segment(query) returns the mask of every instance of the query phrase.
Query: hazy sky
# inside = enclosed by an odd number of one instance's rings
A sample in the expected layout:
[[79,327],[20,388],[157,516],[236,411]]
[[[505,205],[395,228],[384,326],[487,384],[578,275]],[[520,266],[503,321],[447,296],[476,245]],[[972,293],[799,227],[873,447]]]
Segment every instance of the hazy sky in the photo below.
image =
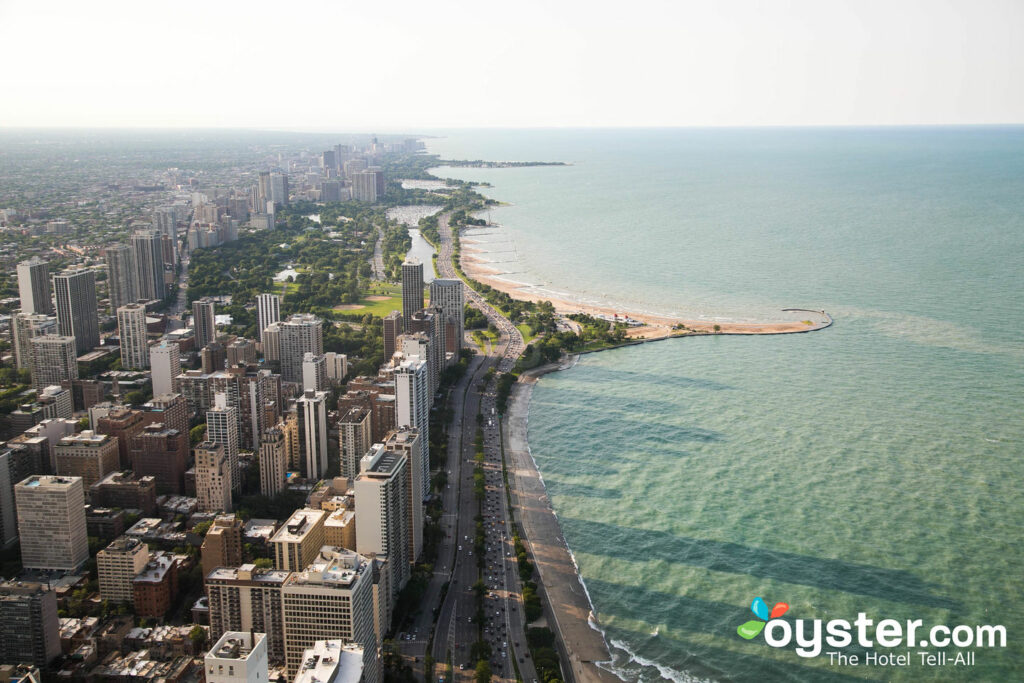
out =
[[213,126],[339,130],[482,126],[633,126],[984,123],[1024,123],[1024,0],[547,0],[289,1],[0,0],[0,126]]

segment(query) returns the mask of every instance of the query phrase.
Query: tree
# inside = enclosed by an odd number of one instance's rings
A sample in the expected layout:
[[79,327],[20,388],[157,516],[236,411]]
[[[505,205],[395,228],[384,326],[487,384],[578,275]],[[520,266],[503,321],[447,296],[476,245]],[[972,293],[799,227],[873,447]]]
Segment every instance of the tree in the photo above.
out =
[[205,436],[206,430],[207,428],[205,423],[194,427],[190,431],[190,441],[192,446],[194,446],[202,441]]
[[273,568],[274,563],[272,559],[268,558],[257,558],[253,563],[256,568],[263,568],[268,569]]
[[481,660],[477,662],[476,671],[476,679],[477,683],[489,683],[491,679],[491,671],[489,663],[485,660]]
[[206,635],[206,631],[201,625],[195,625],[189,633],[189,637],[197,653],[205,649],[205,645],[207,637]]

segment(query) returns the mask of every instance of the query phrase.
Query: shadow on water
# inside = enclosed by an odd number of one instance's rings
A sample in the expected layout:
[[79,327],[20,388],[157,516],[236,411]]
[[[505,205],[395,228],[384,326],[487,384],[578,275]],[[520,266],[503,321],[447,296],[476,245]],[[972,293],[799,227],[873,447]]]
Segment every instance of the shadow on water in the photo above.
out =
[[726,542],[680,537],[665,532],[623,527],[573,518],[562,518],[562,526],[571,528],[571,535],[585,539],[598,538],[630,538],[629,544],[609,544],[604,547],[603,555],[631,560],[641,557],[701,567],[715,571],[742,574],[825,589],[865,595],[882,599],[943,609],[956,610],[960,606],[955,600],[932,593],[938,586],[924,582],[910,572],[759,548]]
[[[724,638],[735,638],[740,647],[749,648],[750,654],[709,646],[705,644],[677,639],[674,635],[666,638],[664,642],[650,641],[648,646],[641,645],[639,654],[657,660],[658,654],[649,651],[651,647],[681,648],[687,654],[680,664],[680,652],[671,653],[674,668],[681,668],[689,673],[718,680],[759,680],[836,681],[863,680],[819,668],[787,663],[759,655],[768,647],[760,637],[746,644],[736,634],[736,627],[751,618],[749,609],[729,604],[667,594],[637,586],[620,585],[590,578],[586,583],[589,592],[601,596],[602,613],[630,618],[638,605],[659,607],[645,610],[643,619],[665,625],[669,630],[703,633]],[[848,647],[843,651],[854,655],[862,650]],[[794,660],[799,661],[798,655],[792,654]]]

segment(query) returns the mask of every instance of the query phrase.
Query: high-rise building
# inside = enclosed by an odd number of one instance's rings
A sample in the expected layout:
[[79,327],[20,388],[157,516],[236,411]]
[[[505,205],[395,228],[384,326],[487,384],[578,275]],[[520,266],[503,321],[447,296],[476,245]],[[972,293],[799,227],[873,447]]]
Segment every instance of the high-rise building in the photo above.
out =
[[82,268],[63,272],[52,276],[55,296],[58,327],[61,335],[74,337],[77,353],[86,353],[99,345],[100,341],[94,271]]
[[270,200],[271,193],[270,182],[270,171],[260,171],[258,175],[257,194],[257,210],[262,213]]
[[108,272],[107,283],[111,309],[115,311],[121,307],[137,301],[139,297],[138,274],[135,259],[135,253],[133,248],[124,244],[115,244],[105,248],[105,258]]
[[45,667],[53,660],[61,655],[61,648],[56,593],[42,584],[17,581],[0,582],[0,662],[30,662],[40,667]]
[[142,411],[129,408],[119,405],[111,405],[106,414],[100,415],[98,410],[93,410],[94,422],[94,431],[99,434],[107,435],[116,439],[118,446],[120,469],[133,469],[135,465],[131,451],[132,439],[142,431],[146,424]]
[[134,613],[140,617],[164,618],[177,594],[178,586],[178,562],[173,554],[162,551],[157,551],[150,554],[149,560],[143,570],[132,580]]
[[193,325],[195,332],[195,348],[201,349],[216,340],[216,333],[214,303],[212,299],[206,298],[195,300],[192,304],[193,320]]
[[212,525],[208,530],[201,547],[201,564],[204,578],[218,567],[236,567],[241,565],[243,558],[242,541],[244,522],[233,515],[220,515],[215,518]]
[[99,551],[96,558],[100,597],[113,603],[133,603],[133,592],[132,581],[145,567],[149,559],[149,547],[139,539],[133,537],[121,536]]
[[320,356],[323,352],[323,321],[312,314],[298,314],[290,317],[286,322],[280,323],[280,357],[282,382],[302,383],[302,363],[306,353],[312,353]]
[[324,476],[328,466],[327,405],[328,392],[307,390],[296,402],[298,413],[302,456],[305,477],[313,482]]
[[31,339],[32,359],[32,383],[38,392],[48,386],[59,385],[64,381],[70,381],[78,378],[78,370],[75,337],[65,336],[45,334]]
[[352,175],[352,196],[354,200],[372,203],[376,202],[383,197],[382,185],[384,177],[381,171],[366,170],[357,172]]
[[324,180],[319,183],[320,197],[320,202],[325,203],[340,202],[342,199],[342,183],[338,180]]
[[410,577],[410,548],[409,475],[407,471],[409,464],[405,454],[390,451],[382,444],[375,444],[361,462],[359,475],[355,478],[356,520],[356,546],[359,553],[365,555],[386,555],[391,566],[393,596],[397,596]]
[[160,233],[150,230],[135,232],[131,238],[137,273],[138,291],[137,296],[144,300],[156,300],[163,299],[166,295],[162,238]]
[[265,633],[251,631],[247,632],[225,632],[204,657],[205,683],[265,683],[268,679],[268,639]]
[[232,479],[230,465],[223,445],[209,441],[204,441],[195,447],[195,470],[196,490],[199,510],[209,512],[232,511]]
[[212,341],[201,349],[200,353],[202,369],[203,372],[209,374],[225,370],[227,356],[225,346],[219,342]]
[[364,647],[364,683],[380,683],[381,679],[374,628],[374,616],[372,563],[363,556],[348,550],[324,548],[304,570],[293,572],[285,582],[282,591],[285,659],[288,676],[294,676],[299,670],[304,652],[313,646],[317,640],[337,639]]
[[326,373],[328,382],[334,385],[338,384],[344,381],[348,371],[348,359],[347,355],[334,352],[327,352],[324,354],[326,369]]
[[177,244],[177,225],[178,215],[176,207],[172,206],[162,206],[155,209],[153,216],[153,229],[164,237],[170,238],[173,244]]
[[433,279],[429,285],[431,307],[440,309],[445,323],[451,326],[451,334],[445,334],[446,347],[445,351],[457,354],[461,349],[464,332],[464,316],[465,304],[463,282],[459,279]]
[[32,350],[31,339],[48,334],[57,334],[57,324],[56,317],[42,314],[18,313],[11,318],[11,332],[16,368],[21,369],[32,369]]
[[267,200],[272,202],[277,206],[287,206],[289,203],[289,187],[288,176],[283,173],[272,172],[270,175],[270,184],[269,182],[270,195]]
[[340,418],[338,426],[339,431],[340,464],[341,476],[352,480],[358,475],[360,461],[368,452],[372,444],[372,414],[370,409],[363,407],[353,407]]
[[227,367],[233,367],[239,364],[248,365],[255,365],[257,361],[256,347],[254,343],[248,339],[242,337],[238,337],[232,341],[225,347],[226,355]]
[[241,473],[238,460],[239,440],[238,428],[239,420],[237,407],[228,405],[227,395],[223,393],[217,393],[214,398],[214,405],[206,414],[207,429],[206,440],[222,445],[227,459],[232,479],[232,490],[236,492],[241,491]]
[[185,490],[184,476],[188,466],[190,441],[189,432],[173,428],[161,422],[152,422],[147,424],[130,439],[130,459],[135,472],[139,477],[152,477],[156,482],[156,489],[159,494],[183,494]]
[[180,355],[180,348],[178,343],[164,340],[149,348],[149,357],[152,380],[152,388],[154,396],[173,393],[174,389],[174,378],[181,374]]
[[383,326],[384,362],[390,361],[397,348],[397,338],[402,334],[402,322],[401,313],[397,311],[393,311],[384,317],[382,322]]
[[295,511],[270,540],[274,552],[276,568],[289,571],[299,571],[311,563],[324,543],[324,523],[328,513],[321,510],[304,508]]
[[53,308],[50,293],[50,283],[48,263],[37,257],[19,263],[16,268],[22,313],[49,315],[53,313]]
[[56,463],[56,472],[58,476],[73,478],[81,478],[84,490],[88,491],[90,486],[104,478],[107,474],[120,470],[120,459],[118,447],[118,440],[114,437],[86,430],[80,433],[63,437],[59,440],[54,448]]
[[[428,361],[428,373],[431,396],[436,390],[438,381],[438,370],[433,362],[435,346],[430,335],[423,332],[410,333],[408,331],[399,338],[399,350],[406,359],[416,357]],[[412,321],[417,322],[416,318],[422,314],[417,314]]]
[[217,638],[229,631],[266,633],[268,637],[268,655],[271,661],[284,662],[284,649],[281,589],[290,572],[274,569],[258,569],[252,564],[244,564],[238,567],[222,567],[215,569],[204,577],[208,598],[210,621],[210,638]]
[[413,315],[424,308],[424,289],[423,264],[417,258],[404,261],[401,267],[402,281],[402,308],[403,329],[407,331]]
[[326,359],[324,355],[316,355],[312,353],[306,353],[303,358],[302,365],[302,385],[304,391],[324,391],[327,387],[327,374]]
[[302,665],[292,683],[358,683],[364,680],[363,671],[365,651],[362,646],[352,643],[345,643],[340,640],[317,640],[313,647],[305,650],[301,659]]
[[[419,494],[423,488],[423,478],[430,473],[422,469],[422,442],[416,429],[401,429],[389,434],[384,444],[388,451],[405,454],[409,464],[407,471],[409,498],[408,502],[409,560],[413,565],[423,549],[423,531],[424,517],[423,496]],[[429,481],[427,487],[429,491]]]
[[80,477],[69,477],[34,475],[14,486],[20,539],[22,565],[27,569],[58,570],[74,571],[89,558],[86,521],[84,508],[85,504],[83,481]]
[[427,362],[415,357],[404,361],[395,370],[396,408],[396,423],[399,428],[409,427],[414,428],[419,432],[421,439],[421,451],[420,466],[424,475],[421,480],[421,498],[426,498],[429,494],[429,420],[431,396],[429,388],[429,375]]
[[259,455],[260,490],[263,495],[273,496],[284,490],[288,463],[287,452],[287,446],[284,431],[276,426],[265,431],[260,442]]
[[281,357],[280,349],[281,327],[282,323],[278,322],[274,322],[269,324],[266,328],[262,330],[263,337],[262,342],[263,358],[269,362],[280,361]]
[[14,501],[14,491],[13,486],[16,481],[18,462],[14,450],[10,448],[2,448],[0,452],[0,548],[6,548],[14,544],[18,540],[17,519]]
[[131,303],[116,309],[117,315],[122,364],[123,369],[148,369],[150,365],[150,358],[148,344],[145,307],[137,303]]
[[361,158],[356,158],[343,161],[343,168],[345,176],[350,180],[354,180],[355,175],[367,168],[367,163],[365,159]]
[[258,339],[261,344],[264,342],[264,330],[272,323],[280,322],[280,297],[275,294],[265,293],[260,294],[256,297],[257,311],[257,327]]

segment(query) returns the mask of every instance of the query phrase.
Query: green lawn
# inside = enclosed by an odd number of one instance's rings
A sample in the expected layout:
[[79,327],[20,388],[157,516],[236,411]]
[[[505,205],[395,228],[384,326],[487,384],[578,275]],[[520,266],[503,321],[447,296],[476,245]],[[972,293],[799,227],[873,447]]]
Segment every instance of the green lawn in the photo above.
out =
[[[335,309],[340,313],[357,313],[363,315],[368,313],[373,316],[382,318],[394,310],[402,311],[401,285],[390,283],[374,283],[371,287],[358,302],[359,308],[347,309]],[[369,297],[388,297],[382,300],[374,300]]]

